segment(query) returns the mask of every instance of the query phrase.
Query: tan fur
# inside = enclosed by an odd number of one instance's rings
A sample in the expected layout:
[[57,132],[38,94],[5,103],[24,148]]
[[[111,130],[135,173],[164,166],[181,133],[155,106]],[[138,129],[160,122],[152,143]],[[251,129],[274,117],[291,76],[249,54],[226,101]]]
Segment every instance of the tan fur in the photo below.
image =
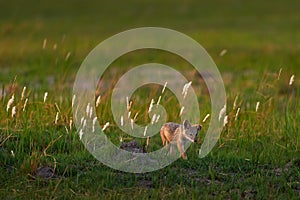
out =
[[[177,147],[183,159],[187,159],[187,156],[184,150],[185,145],[188,141],[192,142],[196,142],[197,140],[198,131],[201,130],[202,126],[200,125],[191,125],[189,121],[185,120],[183,124],[183,125],[172,122],[167,123],[162,126],[160,133],[161,138],[164,146],[168,145],[170,142],[178,144],[177,145]],[[169,152],[172,153],[172,147]]]

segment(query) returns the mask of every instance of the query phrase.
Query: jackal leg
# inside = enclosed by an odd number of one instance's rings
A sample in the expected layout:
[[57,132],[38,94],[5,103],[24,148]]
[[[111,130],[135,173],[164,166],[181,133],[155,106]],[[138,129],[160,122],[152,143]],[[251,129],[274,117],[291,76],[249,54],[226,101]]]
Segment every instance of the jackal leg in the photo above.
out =
[[161,139],[164,146],[167,145],[167,140],[164,134],[164,129],[161,129],[160,132]]
[[177,142],[177,146],[179,151],[180,152],[183,159],[187,160],[187,156],[185,152],[184,151],[184,146],[179,142],[178,144]]

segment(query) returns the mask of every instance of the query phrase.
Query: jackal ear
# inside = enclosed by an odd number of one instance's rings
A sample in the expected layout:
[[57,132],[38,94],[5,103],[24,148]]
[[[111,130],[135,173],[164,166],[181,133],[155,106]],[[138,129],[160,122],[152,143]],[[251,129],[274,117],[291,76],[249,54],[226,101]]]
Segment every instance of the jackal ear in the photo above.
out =
[[198,131],[202,129],[202,125],[199,124],[197,127],[197,129]]
[[183,124],[185,129],[189,129],[191,126],[190,122],[188,120],[184,120]]

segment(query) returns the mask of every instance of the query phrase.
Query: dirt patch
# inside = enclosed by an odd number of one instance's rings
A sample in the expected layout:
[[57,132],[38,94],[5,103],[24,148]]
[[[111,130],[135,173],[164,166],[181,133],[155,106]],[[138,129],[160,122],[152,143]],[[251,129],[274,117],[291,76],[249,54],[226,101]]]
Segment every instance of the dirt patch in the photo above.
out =
[[152,187],[152,181],[148,180],[139,180],[138,182],[138,186],[144,188],[148,188],[148,189]]
[[134,140],[130,142],[123,142],[120,147],[122,149],[130,152],[139,153],[146,153],[146,150],[142,147],[139,146],[137,141]]
[[57,178],[58,177],[55,173],[55,170],[53,168],[46,166],[44,167],[40,167],[36,170],[35,175],[36,178],[49,179],[53,178]]
[[292,165],[292,162],[287,163],[284,167],[285,168],[274,168],[276,169],[272,170],[272,174],[273,173],[277,176],[282,176],[283,172],[286,173],[289,171]]

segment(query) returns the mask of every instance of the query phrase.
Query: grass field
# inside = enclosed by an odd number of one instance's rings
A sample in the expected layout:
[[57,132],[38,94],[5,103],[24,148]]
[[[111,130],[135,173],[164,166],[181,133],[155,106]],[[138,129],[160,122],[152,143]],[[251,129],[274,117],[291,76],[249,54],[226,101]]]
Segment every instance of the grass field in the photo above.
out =
[[[0,199],[75,199],[260,199],[298,199],[300,195],[300,136],[299,132],[300,110],[299,100],[300,52],[300,22],[299,1],[293,0],[265,2],[256,0],[245,2],[234,0],[225,1],[221,0],[201,2],[188,0],[184,1],[110,1],[105,3],[98,1],[53,1],[49,2],[21,1],[6,1],[0,0],[0,165]],[[200,159],[198,153],[210,121],[204,122],[198,143],[191,145],[187,152],[189,160],[180,159],[169,166],[158,171],[142,174],[133,174],[117,171],[98,162],[84,147],[79,139],[78,132],[70,121],[73,117],[71,104],[73,82],[82,61],[97,44],[107,38],[122,31],[143,26],[153,26],[170,28],[184,33],[196,40],[207,50],[219,68],[226,88],[228,124],[224,128],[217,144],[207,157]],[[183,60],[170,53],[152,50],[145,50],[130,53],[121,57],[112,64],[103,76],[104,83],[107,87],[103,94],[98,110],[99,124],[112,123],[106,132],[109,137],[116,145],[120,145],[119,137],[123,137],[125,141],[134,140],[116,127],[110,112],[110,102],[111,88],[120,76],[129,69],[140,64],[151,62],[163,63],[182,71],[188,80],[192,80],[197,92],[202,120],[210,111],[210,98],[200,77],[195,75],[193,68]],[[138,122],[145,125],[150,120],[146,111],[152,98],[158,97],[162,87],[153,85],[148,87],[143,87],[134,93],[132,113],[140,112]],[[179,121],[178,113],[180,108],[174,96],[168,89],[161,101],[168,112],[168,121]],[[148,152],[162,147],[159,134],[150,139]],[[51,178],[43,178],[41,169],[53,171]],[[288,84],[293,74],[295,79],[292,85]],[[137,139],[140,145],[145,145],[145,140]],[[8,107],[9,102],[14,94],[14,102]],[[22,91],[25,86],[26,90],[22,99]],[[48,95],[44,102],[45,91]],[[220,55],[226,49],[226,54]]]

